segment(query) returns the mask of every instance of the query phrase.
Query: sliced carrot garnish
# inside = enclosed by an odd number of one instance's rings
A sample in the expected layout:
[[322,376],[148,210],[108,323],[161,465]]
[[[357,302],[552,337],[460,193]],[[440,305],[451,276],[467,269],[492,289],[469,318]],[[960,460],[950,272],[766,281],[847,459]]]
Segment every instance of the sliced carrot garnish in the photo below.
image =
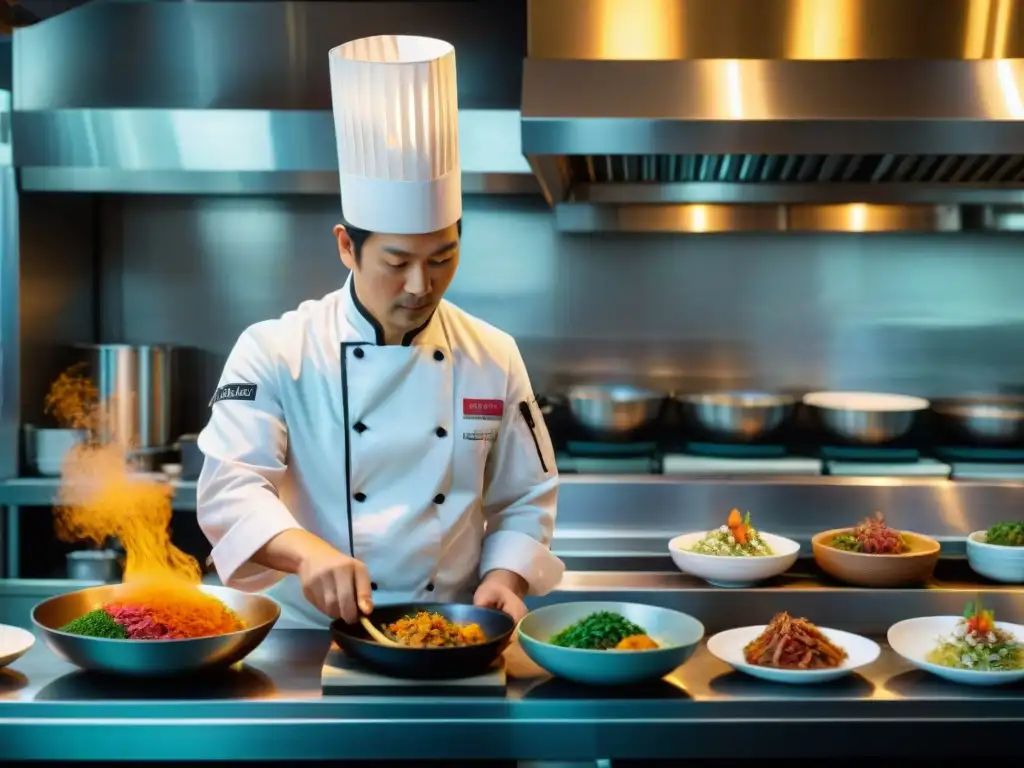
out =
[[728,516],[727,525],[730,529],[742,528],[743,523],[742,516],[738,509],[733,509]]
[[733,509],[730,514],[727,521],[727,526],[735,539],[740,545],[745,545],[748,541],[747,532],[741,515],[738,509]]

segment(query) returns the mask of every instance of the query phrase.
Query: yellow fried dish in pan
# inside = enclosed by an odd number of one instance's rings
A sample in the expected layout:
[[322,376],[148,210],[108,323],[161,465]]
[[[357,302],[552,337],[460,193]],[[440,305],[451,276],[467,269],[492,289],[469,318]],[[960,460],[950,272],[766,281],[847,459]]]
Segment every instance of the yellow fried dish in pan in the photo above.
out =
[[401,645],[418,648],[457,647],[484,643],[487,639],[478,624],[461,625],[451,622],[439,614],[422,611],[413,615],[402,618],[390,624],[381,625],[384,632],[393,640]]

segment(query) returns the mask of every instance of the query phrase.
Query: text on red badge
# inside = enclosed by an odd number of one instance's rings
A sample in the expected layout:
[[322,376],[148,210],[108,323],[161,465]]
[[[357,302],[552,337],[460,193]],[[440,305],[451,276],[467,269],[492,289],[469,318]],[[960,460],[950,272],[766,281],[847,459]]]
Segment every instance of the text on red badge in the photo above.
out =
[[465,418],[488,419],[501,419],[503,415],[504,401],[499,399],[485,399],[463,398],[463,415]]

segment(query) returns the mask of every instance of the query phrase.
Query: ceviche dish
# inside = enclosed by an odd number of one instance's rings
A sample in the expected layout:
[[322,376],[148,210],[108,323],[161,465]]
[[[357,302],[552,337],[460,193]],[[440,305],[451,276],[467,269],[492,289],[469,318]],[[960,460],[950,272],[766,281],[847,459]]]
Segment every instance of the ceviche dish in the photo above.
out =
[[745,660],[751,665],[790,670],[812,670],[835,669],[847,659],[847,652],[830,641],[814,624],[803,618],[793,618],[786,612],[777,613],[760,635],[743,648]]
[[1024,522],[1004,522],[993,525],[986,531],[985,536],[984,543],[996,546],[1015,547],[1024,547]]
[[936,646],[926,656],[927,662],[954,669],[998,672],[1024,670],[1024,653],[1019,639],[1010,633],[996,626],[994,612],[981,607],[980,600],[968,605],[963,616],[957,623],[949,636],[939,638]]
[[750,522],[750,514],[742,515],[738,509],[733,509],[728,516],[726,524],[708,533],[688,550],[696,554],[717,556],[748,557],[769,556],[774,554],[770,548]]
[[485,643],[487,639],[481,628],[476,624],[461,625],[450,621],[439,614],[421,611],[391,623],[380,625],[384,634],[399,645],[416,648],[460,647]]
[[589,615],[566,628],[549,639],[552,645],[567,648],[590,650],[651,650],[658,649],[659,645],[647,635],[646,630],[617,613],[606,611],[600,611]]
[[844,551],[865,554],[874,554],[893,555],[904,554],[910,551],[910,546],[902,533],[885,525],[881,512],[877,514],[875,519],[868,518],[862,523],[853,528],[838,534],[828,543],[831,547]]

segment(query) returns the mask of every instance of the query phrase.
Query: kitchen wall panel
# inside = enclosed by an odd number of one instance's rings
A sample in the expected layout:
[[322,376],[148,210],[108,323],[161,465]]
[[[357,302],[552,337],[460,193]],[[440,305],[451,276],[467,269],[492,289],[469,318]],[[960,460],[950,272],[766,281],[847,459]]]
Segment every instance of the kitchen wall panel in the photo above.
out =
[[[538,390],[587,376],[643,381],[686,390],[707,387],[877,388],[930,394],[1024,388],[1024,261],[1021,238],[1001,235],[654,236],[558,235],[547,207],[537,198],[487,198],[466,199],[462,264],[448,297],[469,311],[515,334]],[[103,200],[101,335],[104,341],[172,343],[197,348],[187,381],[191,427],[201,426],[205,404],[224,359],[240,331],[249,324],[279,314],[342,283],[346,274],[338,259],[331,230],[339,215],[334,198],[235,198],[125,197]]]
[[51,383],[62,370],[77,359],[72,350],[73,345],[94,342],[99,326],[95,309],[99,296],[96,265],[99,201],[88,195],[48,194],[22,194],[18,201],[18,250],[19,288],[16,297],[20,338],[20,354],[18,362],[22,423],[42,423],[44,400]]

